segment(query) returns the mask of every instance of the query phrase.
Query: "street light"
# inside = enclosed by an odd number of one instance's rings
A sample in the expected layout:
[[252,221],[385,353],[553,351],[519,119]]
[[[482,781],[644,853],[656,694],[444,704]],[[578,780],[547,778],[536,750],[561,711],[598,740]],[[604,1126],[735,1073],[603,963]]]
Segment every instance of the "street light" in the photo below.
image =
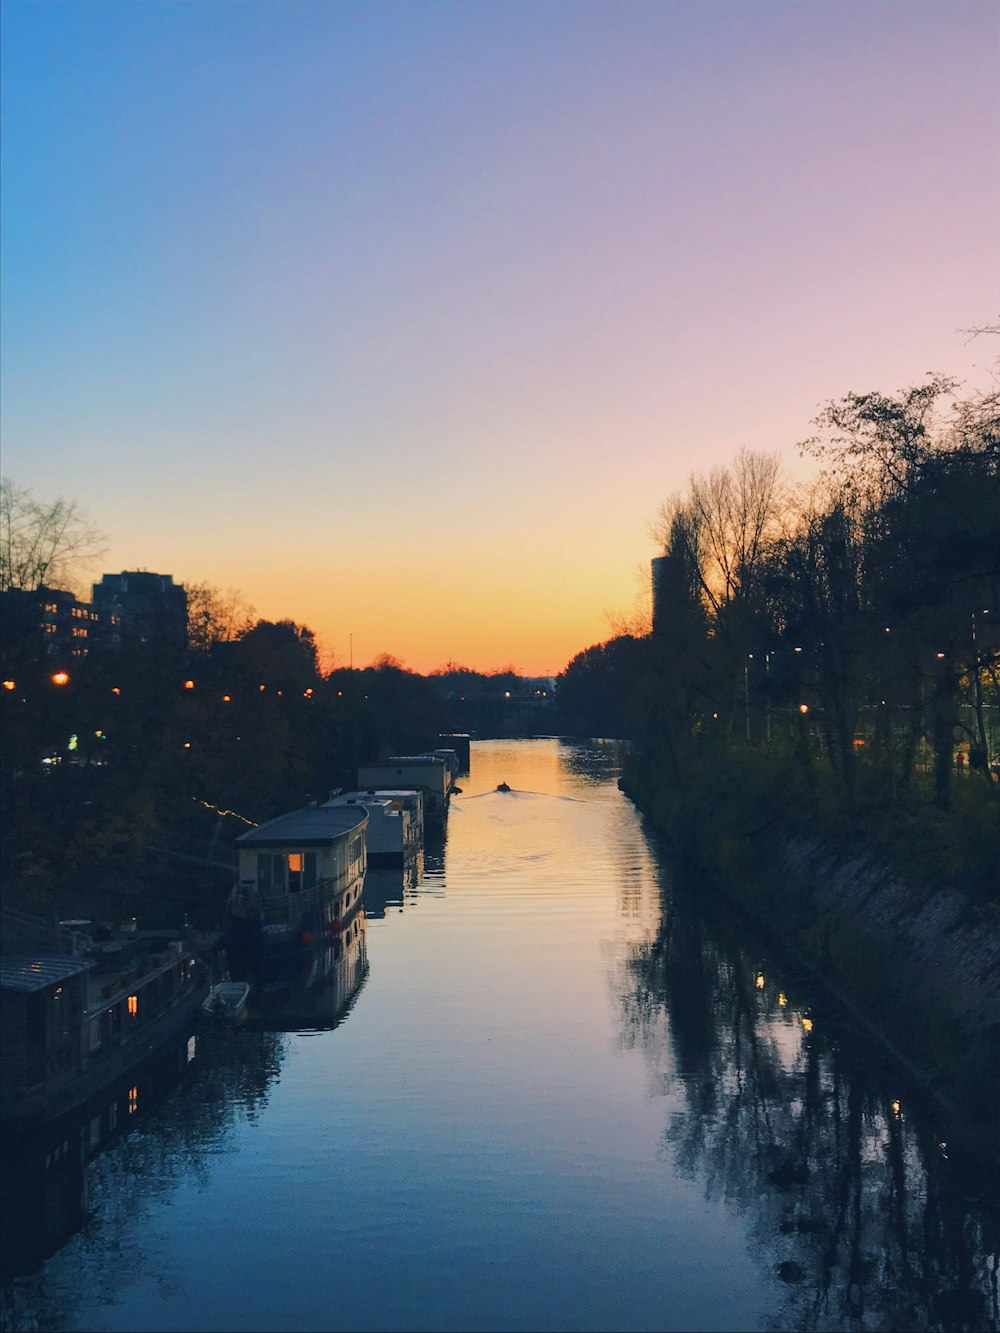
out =
[[61,687],[69,683],[70,677],[66,671],[61,670],[52,674],[51,680],[53,684]]

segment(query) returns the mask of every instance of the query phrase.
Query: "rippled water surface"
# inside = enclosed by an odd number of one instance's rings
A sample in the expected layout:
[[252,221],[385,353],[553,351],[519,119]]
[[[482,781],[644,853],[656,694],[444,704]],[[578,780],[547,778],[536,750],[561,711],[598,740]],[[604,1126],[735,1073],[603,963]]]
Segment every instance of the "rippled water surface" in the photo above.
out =
[[429,852],[420,882],[381,870],[366,885],[367,926],[342,959],[322,961],[296,994],[269,996],[265,1012],[240,1032],[204,1033],[184,1084],[85,1168],[85,1224],[35,1274],[17,1279],[4,1298],[7,1326],[85,1329],[506,1329],[997,1328],[996,1229],[983,1198],[884,1067],[866,1065],[859,1044],[827,1025],[821,1008],[722,912],[673,890],[633,808],[617,789],[617,746],[543,741],[476,743],[441,853]]

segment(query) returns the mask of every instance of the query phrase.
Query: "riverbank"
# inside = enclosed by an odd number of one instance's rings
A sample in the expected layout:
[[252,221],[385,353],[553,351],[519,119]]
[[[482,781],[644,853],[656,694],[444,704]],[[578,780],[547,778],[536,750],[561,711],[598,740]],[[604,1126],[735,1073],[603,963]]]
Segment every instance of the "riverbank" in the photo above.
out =
[[[728,898],[822,984],[873,1037],[947,1122],[954,1139],[995,1167],[1000,1166],[1000,912],[988,894],[965,892],[957,884],[931,885],[901,871],[884,850],[854,830],[838,829],[807,818],[789,819],[787,810],[747,796],[737,788],[746,774],[727,776],[720,769],[712,788],[693,782],[682,791],[667,785],[655,765],[639,756],[627,763],[621,787],[652,825],[668,839],[674,856]],[[793,803],[812,804],[806,792],[791,793]]]

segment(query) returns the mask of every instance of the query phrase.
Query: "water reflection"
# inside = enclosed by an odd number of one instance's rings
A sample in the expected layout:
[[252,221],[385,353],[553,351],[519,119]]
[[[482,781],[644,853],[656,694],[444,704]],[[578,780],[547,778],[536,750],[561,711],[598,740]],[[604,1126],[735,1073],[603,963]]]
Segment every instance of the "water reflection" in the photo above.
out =
[[[240,1035],[192,1027],[84,1108],[47,1126],[3,1134],[3,1283],[0,1298],[0,1329],[9,1330],[69,1327],[82,1300],[102,1296],[110,1303],[150,1268],[145,1241],[147,1223],[184,1183],[207,1180],[207,1164],[213,1154],[222,1151],[236,1121],[257,1119],[279,1072],[283,1051],[282,1038],[271,1034]],[[73,1254],[70,1266],[43,1268],[43,1262],[66,1245]]]
[[[141,1088],[134,1132],[109,1142],[65,1186],[66,1227],[83,1226],[41,1270],[14,1282],[5,1327],[300,1329],[997,1328],[995,1224],[979,1181],[970,1182],[893,1074],[868,1058],[864,1042],[836,1029],[817,996],[749,941],[745,925],[666,880],[633,809],[616,788],[618,747],[548,741],[477,745],[470,779],[453,805],[446,842],[429,852],[423,877],[372,873],[358,935],[256,993],[254,1014],[242,1028],[205,1031],[196,1060],[156,1111]],[[495,792],[502,779],[525,797]],[[62,1243],[58,1217],[46,1243]]]
[[368,961],[365,941],[366,911],[362,908],[340,937],[315,948],[292,964],[275,965],[258,973],[250,1001],[246,1027],[263,1031],[316,1032],[333,1029],[347,1017],[368,976]]
[[772,983],[766,961],[747,952],[746,931],[722,910],[705,911],[705,899],[689,887],[671,886],[664,877],[664,918],[651,941],[633,946],[622,1002],[627,1038],[644,1049],[659,1093],[683,1091],[682,1108],[670,1116],[663,1148],[677,1170],[704,1179],[708,1196],[736,1202],[750,1217],[757,1245],[780,1285],[781,1297],[770,1324],[781,1329],[997,1329],[1000,1325],[997,1288],[1000,1244],[996,1199],[943,1142],[927,1115],[915,1104],[912,1115],[889,1069],[830,1014],[809,1010],[791,982]]
[[193,1019],[191,1027],[159,1048],[155,1057],[137,1066],[76,1111],[39,1126],[21,1124],[5,1128],[2,1143],[3,1201],[0,1207],[0,1273],[4,1281],[36,1271],[44,1261],[82,1227],[87,1216],[87,1166],[155,1112],[169,1092],[189,1074],[198,1049]]
[[368,920],[383,919],[388,911],[395,912],[402,911],[405,901],[416,893],[424,875],[424,854],[422,850],[416,856],[408,858],[401,867],[374,867],[369,865],[366,871],[364,889],[364,908]]

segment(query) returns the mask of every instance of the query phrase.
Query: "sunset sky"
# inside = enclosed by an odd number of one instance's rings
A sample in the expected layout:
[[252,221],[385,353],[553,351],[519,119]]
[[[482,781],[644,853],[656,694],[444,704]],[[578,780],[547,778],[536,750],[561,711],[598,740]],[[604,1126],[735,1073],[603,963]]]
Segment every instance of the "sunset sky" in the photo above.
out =
[[2,3],[2,473],[42,498],[75,498],[110,540],[92,574],[140,567],[240,591],[261,615],[310,625],[331,662],[392,653],[419,672],[453,659],[484,670],[511,662],[527,674],[556,674],[579,649],[610,636],[609,614],[631,612],[654,546],[647,528],[659,503],[695,470],[730,461],[741,445],[776,450],[802,475],[795,449],[823,402],[852,390],[897,390],[936,370],[983,386],[996,347],[962,332],[1000,313],[1000,5],[989,2],[721,3],[562,0],[437,2],[31,3]]

